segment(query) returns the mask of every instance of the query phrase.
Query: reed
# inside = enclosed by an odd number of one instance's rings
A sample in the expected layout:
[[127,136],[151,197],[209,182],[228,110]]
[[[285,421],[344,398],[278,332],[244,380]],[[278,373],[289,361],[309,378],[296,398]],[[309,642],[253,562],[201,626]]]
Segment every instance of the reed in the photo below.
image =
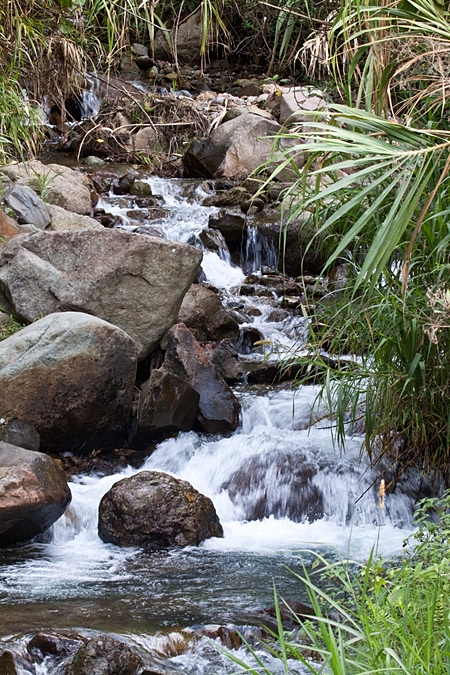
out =
[[[370,675],[447,675],[450,670],[450,634],[449,625],[450,603],[449,547],[450,529],[450,496],[448,492],[440,499],[426,499],[420,503],[416,516],[417,532],[405,542],[405,553],[396,560],[383,560],[373,551],[366,562],[362,564],[341,559],[332,563],[316,553],[317,571],[308,574],[305,568],[302,575],[292,573],[297,586],[299,582],[307,591],[317,618],[306,621],[292,613],[299,626],[296,630],[288,632],[283,629],[278,597],[275,591],[275,601],[278,629],[266,644],[267,648],[279,661],[287,674],[300,662],[312,675]],[[272,674],[251,647],[247,645],[260,667],[252,669],[230,651],[229,657],[240,666],[243,672]],[[380,538],[384,533],[380,527]]]

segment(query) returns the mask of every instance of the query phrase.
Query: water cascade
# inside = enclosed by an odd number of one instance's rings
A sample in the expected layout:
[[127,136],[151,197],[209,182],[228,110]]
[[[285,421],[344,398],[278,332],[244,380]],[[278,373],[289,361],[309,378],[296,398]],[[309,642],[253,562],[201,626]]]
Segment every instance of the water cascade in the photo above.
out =
[[[387,495],[385,509],[380,509],[376,476],[360,457],[361,437],[349,438],[345,453],[334,443],[328,418],[311,427],[311,422],[327,413],[325,409],[311,411],[318,392],[314,385],[297,389],[240,385],[235,388],[243,406],[242,427],[227,439],[188,432],[162,442],[141,468],[161,470],[190,481],[195,488],[212,498],[224,528],[225,538],[207,540],[202,546],[152,555],[101,543],[96,531],[99,500],[115,482],[138,471],[130,466],[111,476],[79,475],[72,483],[73,502],[65,514],[54,526],[46,541],[2,553],[0,571],[0,630],[2,635],[47,629],[83,628],[125,634],[145,648],[172,654],[171,665],[189,673],[232,672],[234,667],[204,641],[197,644],[196,652],[175,656],[173,641],[182,640],[183,629],[204,623],[252,623],[259,610],[273,602],[272,578],[281,594],[306,601],[306,592],[285,567],[300,571],[302,563],[310,564],[314,554],[298,552],[309,548],[333,557],[339,554],[362,560],[374,546],[383,554],[396,554],[411,529],[411,517],[421,477],[410,476],[400,481],[394,494]],[[271,359],[277,359],[277,349],[302,349],[309,329],[306,318],[292,315],[278,323],[267,320],[273,307],[268,298],[236,296],[236,288],[245,277],[242,269],[233,265],[228,257],[206,250],[202,267],[207,280],[219,289],[225,306],[253,304],[261,313],[242,328],[252,326],[275,345]],[[202,206],[203,190],[199,183],[151,178],[147,180],[170,216],[142,224],[158,229],[168,239],[184,242],[197,238],[214,209]],[[267,250],[256,231],[249,230],[244,267],[257,273],[261,264],[273,264],[275,252]],[[112,196],[99,205],[116,216],[121,227],[132,228],[126,213],[134,204]],[[262,354],[251,354],[248,359],[262,359]],[[40,675],[51,672],[42,667]]]

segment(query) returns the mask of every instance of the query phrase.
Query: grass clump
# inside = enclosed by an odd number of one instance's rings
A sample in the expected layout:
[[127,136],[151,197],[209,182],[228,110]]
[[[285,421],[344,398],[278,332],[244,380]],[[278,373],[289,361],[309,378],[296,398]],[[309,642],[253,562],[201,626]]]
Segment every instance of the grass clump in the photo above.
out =
[[19,323],[11,314],[6,322],[0,324],[0,342],[7,338],[13,335],[25,327],[26,325]]
[[[296,576],[307,588],[311,604],[316,614],[315,620],[298,619],[300,629],[289,632],[283,630],[277,597],[278,632],[275,642],[267,645],[272,653],[283,662],[286,674],[298,660],[314,675],[367,675],[371,674],[446,675],[450,672],[450,629],[449,625],[450,601],[450,492],[441,499],[427,499],[421,502],[416,516],[417,532],[405,542],[405,553],[399,560],[381,560],[372,553],[367,562],[360,564],[347,562],[329,563],[319,555],[320,572]],[[258,672],[239,661],[246,672]],[[313,576],[319,576],[320,580],[316,585]],[[267,675],[272,675],[266,667],[262,667]]]

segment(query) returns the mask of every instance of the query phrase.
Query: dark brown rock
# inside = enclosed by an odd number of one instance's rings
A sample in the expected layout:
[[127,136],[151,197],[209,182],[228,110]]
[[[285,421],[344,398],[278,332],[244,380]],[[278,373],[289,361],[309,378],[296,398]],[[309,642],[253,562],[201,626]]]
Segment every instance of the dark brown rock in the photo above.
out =
[[218,345],[206,347],[206,355],[217,371],[228,384],[234,384],[243,380],[243,371],[239,361],[236,345],[234,340],[222,340]]
[[290,315],[288,311],[283,309],[275,309],[269,314],[268,318],[268,322],[280,322],[286,319]]
[[132,434],[133,445],[147,444],[152,440],[161,438],[179,431],[188,431],[192,429],[197,415],[199,395],[186,381],[162,367],[151,372],[150,379],[143,385],[140,396],[137,416]]
[[214,640],[219,639],[223,646],[229,649],[239,649],[242,645],[242,641],[240,636],[234,626],[210,625],[205,625],[196,631],[196,635],[207,638],[210,640]]
[[98,169],[92,173],[90,179],[93,186],[97,192],[102,193],[109,192],[110,189],[114,181],[118,180],[118,175],[111,171],[104,169]]
[[71,496],[64,471],[47,455],[23,449],[0,441],[0,548],[27,541],[44,532],[62,515],[70,502]]
[[2,653],[0,648],[0,671],[1,675],[18,675],[18,672],[16,668],[14,659],[13,654],[9,651],[5,649]]
[[223,236],[227,244],[239,241],[243,238],[246,227],[245,218],[240,214],[228,212],[223,210],[216,214],[212,214],[209,219],[209,227],[218,230]]
[[71,663],[66,670],[66,675],[137,675],[143,667],[143,661],[141,657],[126,644],[107,635],[99,635],[89,641],[78,650]]
[[205,539],[213,536],[222,537],[223,531],[211,500],[195,490],[189,483],[160,472],[152,471],[145,471],[115,483],[111,489],[101,500],[99,510],[99,536],[103,541],[121,546],[140,546],[151,550],[176,546],[197,546]]
[[258,198],[248,199],[244,201],[240,204],[240,208],[242,212],[246,214],[250,212],[251,209],[254,209],[254,213],[264,211],[265,203],[263,199],[256,197]]
[[225,239],[221,233],[217,230],[211,228],[207,228],[201,231],[199,236],[200,240],[205,247],[206,248],[212,251],[228,251],[228,248]]
[[249,193],[243,188],[239,187],[235,187],[230,190],[218,190],[215,194],[205,198],[203,201],[204,206],[224,207],[231,206],[239,206],[246,200],[249,198]]
[[121,195],[130,194],[130,191],[138,176],[137,172],[133,170],[127,172],[124,176],[120,177],[118,181],[113,183],[113,190],[115,195]]
[[66,656],[72,654],[83,646],[83,641],[76,638],[70,638],[62,635],[45,633],[37,633],[30,641],[27,646],[27,650],[34,658],[41,659],[47,655],[60,656]]
[[183,379],[187,380],[200,396],[197,420],[203,430],[209,433],[228,433],[238,428],[240,412],[240,404],[227,384],[210,363],[204,351],[187,327],[180,322],[167,332],[161,344],[162,348],[166,350],[165,367],[171,370]]
[[239,340],[239,327],[237,323],[223,307],[218,295],[214,292],[203,286],[193,284],[185,296],[180,309],[179,320],[187,326],[198,342],[213,341],[224,339]]

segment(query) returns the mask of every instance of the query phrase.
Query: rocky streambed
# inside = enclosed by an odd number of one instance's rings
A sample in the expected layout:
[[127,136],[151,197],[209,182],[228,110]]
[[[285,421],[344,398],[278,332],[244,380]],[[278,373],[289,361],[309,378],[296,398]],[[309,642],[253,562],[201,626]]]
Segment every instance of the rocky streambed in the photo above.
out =
[[[404,476],[381,512],[372,472],[359,458],[360,437],[350,438],[345,456],[334,446],[327,419],[311,427],[327,410],[311,411],[322,372],[311,372],[311,384],[294,391],[288,383],[304,366],[301,356],[309,333],[308,308],[315,302],[339,291],[339,276],[320,278],[322,260],[312,251],[302,270],[300,261],[307,237],[300,219],[292,228],[284,262],[279,253],[279,191],[261,202],[252,198],[251,184],[233,183],[224,168],[231,166],[224,151],[220,178],[161,179],[140,168],[109,164],[105,166],[28,163],[1,168],[5,212],[1,212],[0,297],[3,325],[11,325],[10,315],[26,327],[0,342],[0,543],[1,665],[6,672],[59,673],[232,672],[234,666],[206,640],[205,635],[248,657],[232,624],[257,641],[262,625],[271,625],[272,577],[281,595],[305,603],[306,593],[282,564],[295,571],[313,562],[313,554],[295,552],[305,548],[331,554],[349,552],[360,559],[377,543],[383,553],[397,552],[408,531],[421,476]],[[279,353],[296,356],[281,379],[278,374]],[[154,498],[154,524],[145,513]],[[207,158],[204,142],[197,152]],[[268,653],[263,658],[276,669]]]

